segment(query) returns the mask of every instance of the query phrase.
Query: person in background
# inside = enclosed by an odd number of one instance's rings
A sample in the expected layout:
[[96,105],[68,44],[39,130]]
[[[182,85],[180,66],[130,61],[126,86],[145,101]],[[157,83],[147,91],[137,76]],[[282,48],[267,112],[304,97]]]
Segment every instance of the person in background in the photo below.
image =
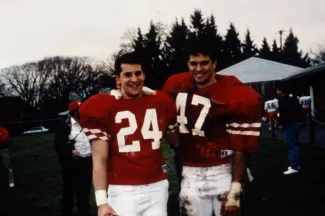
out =
[[80,101],[74,101],[69,104],[69,114],[70,116],[64,124],[60,125],[55,136],[55,149],[58,154],[62,173],[63,184],[62,199],[62,216],[69,216],[73,215],[74,200],[74,196],[76,196],[79,216],[90,216],[89,210],[90,208],[89,200],[92,177],[92,153],[91,144],[79,124],[79,118],[78,110],[81,103]]
[[285,84],[279,82],[276,92],[278,96],[279,104],[279,124],[282,126],[284,134],[284,138],[286,146],[290,159],[290,164],[288,168],[284,173],[286,175],[293,174],[299,172],[300,166],[299,152],[298,145],[299,126],[298,121],[299,123],[302,117],[301,109],[299,103],[297,99],[293,97],[289,97]]
[[14,179],[13,170],[10,163],[9,152],[8,150],[9,146],[9,133],[6,128],[5,129],[2,125],[2,119],[0,116],[0,157],[3,163],[6,170],[7,170],[8,174],[9,187],[14,187]]
[[303,114],[304,114],[305,118],[307,118],[307,116],[311,114],[311,97],[309,96],[303,96],[299,98],[299,102],[301,106]]
[[264,106],[266,117],[267,115],[269,127],[269,131],[273,130],[272,129],[272,121],[275,121],[274,124],[275,129],[277,125],[277,120],[278,104],[278,100],[276,99],[272,99],[274,100],[269,100],[265,102],[265,106]]

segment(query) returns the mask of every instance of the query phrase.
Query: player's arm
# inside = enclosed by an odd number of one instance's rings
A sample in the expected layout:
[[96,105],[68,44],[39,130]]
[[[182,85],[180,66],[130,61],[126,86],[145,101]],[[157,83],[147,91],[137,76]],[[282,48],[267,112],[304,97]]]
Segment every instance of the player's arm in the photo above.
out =
[[[179,132],[177,124],[176,123],[176,128],[172,130],[168,129],[165,135],[165,138],[168,142],[173,148],[178,148],[179,146]],[[169,128],[174,126],[172,125],[170,125]]]
[[232,175],[232,181],[225,205],[225,215],[229,216],[231,215],[235,215],[239,208],[240,208],[239,203],[240,194],[242,190],[242,184],[244,180],[244,175],[246,174],[246,170],[248,154],[258,151],[258,146],[261,128],[262,106],[261,96],[258,93],[242,84],[239,85],[235,86],[231,95],[236,95],[229,103],[229,121],[227,126],[227,130],[229,134],[230,142],[232,147],[236,152],[234,157]]
[[95,193],[95,197],[96,203],[98,207],[98,216],[116,215],[115,211],[111,208],[107,202],[107,190],[108,186],[107,181],[107,168],[109,161],[109,145],[111,138],[106,126],[108,121],[109,121],[107,112],[103,107],[103,100],[107,99],[107,97],[101,97],[100,94],[89,99],[82,104],[79,109],[80,119],[80,123],[83,128],[83,130],[87,137],[92,143],[93,176],[93,182]]
[[111,208],[107,202],[107,171],[109,152],[109,145],[108,141],[98,140],[96,140],[92,142],[92,149],[93,171],[93,182],[95,193],[95,197],[98,208],[98,216],[104,216],[108,214],[115,214],[116,216],[116,212]]
[[165,95],[166,99],[166,104],[168,107],[168,116],[167,114],[168,121],[168,125],[167,130],[166,128],[165,138],[173,148],[178,148],[179,146],[179,129],[177,121],[177,111],[175,103],[171,97],[165,93],[162,93]]
[[246,173],[248,153],[243,151],[238,151],[238,149],[235,153],[233,162],[232,167],[232,181],[231,186],[229,192],[227,196],[227,200],[225,204],[224,211],[224,215],[230,216],[232,215],[236,215],[240,206],[240,195],[242,190],[242,186],[244,181],[244,177]]

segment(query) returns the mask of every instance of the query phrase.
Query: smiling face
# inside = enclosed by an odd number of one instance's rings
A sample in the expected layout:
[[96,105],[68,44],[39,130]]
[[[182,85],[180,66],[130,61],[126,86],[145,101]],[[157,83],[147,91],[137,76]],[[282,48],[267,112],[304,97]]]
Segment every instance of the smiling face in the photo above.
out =
[[198,55],[191,55],[189,56],[189,60],[187,63],[189,70],[198,87],[203,87],[208,86],[215,82],[216,81],[215,77],[215,73],[214,71],[216,67],[217,61],[212,61],[210,57],[211,56],[201,54],[201,53],[196,54]]
[[142,96],[142,88],[144,85],[145,75],[140,64],[132,64],[122,63],[121,66],[121,70],[120,74],[116,77],[116,84],[120,86],[122,95],[124,99],[138,98]]

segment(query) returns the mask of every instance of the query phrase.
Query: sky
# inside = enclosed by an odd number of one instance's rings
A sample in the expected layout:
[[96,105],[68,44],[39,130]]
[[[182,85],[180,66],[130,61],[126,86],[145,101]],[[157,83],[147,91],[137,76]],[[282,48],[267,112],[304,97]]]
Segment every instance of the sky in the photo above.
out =
[[127,32],[140,27],[143,32],[147,32],[151,20],[165,24],[167,32],[176,18],[184,18],[189,25],[190,16],[195,9],[200,9],[205,17],[214,14],[220,35],[225,35],[231,21],[233,22],[239,34],[240,39],[243,40],[247,28],[250,28],[251,35],[256,44],[260,47],[263,37],[266,37],[270,45],[275,38],[279,45],[279,30],[284,29],[284,39],[291,27],[300,41],[299,46],[304,52],[310,52],[311,48],[316,51],[318,46],[325,44],[325,0],[319,0],[217,0],[27,0],[0,0],[0,68],[18,65],[28,62],[40,60],[46,57],[59,55],[66,56],[87,56],[99,60],[106,60],[119,49],[119,45],[123,42],[123,36]]

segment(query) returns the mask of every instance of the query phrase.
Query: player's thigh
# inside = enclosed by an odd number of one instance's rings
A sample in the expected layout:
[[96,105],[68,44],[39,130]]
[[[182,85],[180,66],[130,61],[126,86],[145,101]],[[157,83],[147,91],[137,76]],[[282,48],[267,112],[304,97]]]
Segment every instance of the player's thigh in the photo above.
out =
[[191,182],[186,182],[182,181],[181,191],[179,197],[180,209],[181,215],[192,216],[211,216],[213,211],[212,202],[212,197],[210,196],[200,196],[196,191],[195,182],[189,183]]
[[219,195],[213,198],[213,210],[215,214],[215,216],[222,216],[221,213],[222,204],[226,198],[226,194],[222,195]]
[[109,186],[108,191],[108,198],[107,200],[109,205],[114,209],[118,216],[119,215],[124,216],[124,215],[131,216],[138,216],[138,212],[136,206],[136,201],[137,197],[136,196],[133,192],[132,188],[128,186],[116,186],[112,185],[114,186]]
[[149,216],[156,215],[163,216],[167,216],[167,205],[169,193],[168,192],[168,188],[169,184],[167,180],[164,180],[157,183],[154,183],[152,187],[150,189],[150,204],[148,208],[143,212],[143,216]]

